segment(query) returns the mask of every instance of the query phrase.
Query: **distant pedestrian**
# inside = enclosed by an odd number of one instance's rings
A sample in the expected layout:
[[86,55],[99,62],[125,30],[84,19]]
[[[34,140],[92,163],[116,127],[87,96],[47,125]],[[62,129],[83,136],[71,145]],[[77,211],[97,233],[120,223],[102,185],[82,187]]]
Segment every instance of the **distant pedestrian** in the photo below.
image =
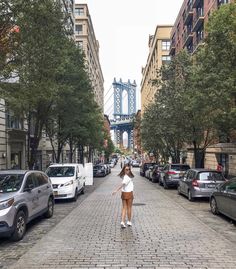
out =
[[133,191],[134,187],[133,180],[134,176],[132,172],[131,171],[131,167],[128,165],[124,165],[124,166],[119,174],[120,178],[121,176],[122,181],[121,185],[114,191],[113,191],[112,195],[115,195],[120,189],[121,191],[122,207],[121,222],[121,226],[122,228],[126,228],[125,219],[126,221],[126,214],[128,219],[127,224],[128,226],[132,226],[131,217],[132,217],[132,213],[133,195]]
[[223,172],[223,167],[221,163],[218,163],[217,166],[216,170],[220,172]]

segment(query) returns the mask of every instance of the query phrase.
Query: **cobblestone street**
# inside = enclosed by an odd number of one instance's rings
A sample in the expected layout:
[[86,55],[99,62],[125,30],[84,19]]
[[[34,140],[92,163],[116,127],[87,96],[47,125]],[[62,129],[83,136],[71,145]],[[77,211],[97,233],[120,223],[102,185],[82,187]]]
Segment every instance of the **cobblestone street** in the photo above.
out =
[[[138,175],[138,168],[135,172],[135,192],[133,226],[122,230],[120,226],[120,220],[121,202],[120,195],[113,197],[111,193],[120,181],[116,175],[119,171],[113,168],[113,173],[108,177],[60,222],[46,234],[15,263],[9,269],[23,268],[91,268],[193,268],[232,268],[236,268],[236,245],[225,236],[218,233],[189,210],[181,204],[176,202],[186,198],[171,198],[172,190],[164,191]],[[220,226],[225,224],[226,229],[231,226],[231,233],[235,236],[236,228],[230,223],[216,216],[212,216]]]

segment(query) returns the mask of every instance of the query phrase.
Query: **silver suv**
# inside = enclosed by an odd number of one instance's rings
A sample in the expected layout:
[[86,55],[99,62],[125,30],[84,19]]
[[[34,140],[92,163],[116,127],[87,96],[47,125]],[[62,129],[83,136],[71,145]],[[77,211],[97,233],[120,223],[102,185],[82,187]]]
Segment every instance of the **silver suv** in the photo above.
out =
[[179,183],[179,181],[183,176],[186,171],[190,169],[190,166],[186,164],[167,164],[163,169],[161,172],[161,175],[159,180],[159,184],[164,186],[165,189],[167,189],[170,187],[178,187]]
[[6,170],[4,171],[0,171],[0,236],[11,236],[14,241],[22,240],[26,230],[26,224],[36,217],[44,214],[47,218],[53,217],[54,205],[53,189],[50,180],[46,174],[40,171],[11,170]]

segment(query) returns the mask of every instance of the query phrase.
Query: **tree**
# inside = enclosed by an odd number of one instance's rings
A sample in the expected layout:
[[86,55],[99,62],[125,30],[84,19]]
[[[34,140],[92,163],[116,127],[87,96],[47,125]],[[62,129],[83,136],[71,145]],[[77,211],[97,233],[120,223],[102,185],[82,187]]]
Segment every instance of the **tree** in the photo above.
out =
[[230,3],[232,4],[222,5],[219,10],[215,11],[211,16],[207,28],[207,35],[205,45],[203,68],[205,73],[207,86],[206,90],[211,99],[211,101],[215,106],[215,126],[220,136],[228,137],[231,131],[235,129],[236,123],[236,106],[235,108],[236,100],[236,61],[236,3]]
[[[18,45],[14,51],[15,59],[14,64],[14,71],[17,75],[19,81],[14,85],[9,83],[2,86],[3,90],[2,92],[3,96],[12,109],[19,111],[26,116],[27,122],[29,127],[33,132],[29,144],[31,148],[28,164],[31,169],[34,166],[37,150],[47,118],[53,106],[54,100],[58,94],[58,89],[57,76],[63,60],[64,45],[67,41],[68,37],[64,25],[64,19],[59,2],[51,0],[36,0],[29,3],[22,0],[15,0],[13,1],[8,1],[8,9],[12,16],[12,19],[19,28],[19,38]],[[30,133],[27,135],[30,137]]]
[[154,82],[158,89],[154,104],[149,108],[144,116],[143,131],[143,137],[148,144],[152,140],[152,146],[158,150],[162,155],[171,157],[173,162],[180,162],[180,153],[184,146],[192,145],[194,153],[195,167],[204,167],[204,156],[206,148],[209,144],[213,143],[215,136],[213,125],[214,114],[212,112],[212,106],[209,98],[206,98],[206,92],[202,88],[202,84],[204,80],[204,74],[202,71],[201,61],[192,58],[186,51],[182,51],[174,58],[168,66],[164,66],[160,71],[159,77]]
[[[83,146],[88,146],[91,154],[93,149],[100,146],[102,129],[102,114],[94,100],[94,96],[93,91],[85,65],[84,55],[79,47],[77,47],[73,41],[67,43],[67,48],[65,48],[65,59],[58,77],[58,81],[60,88],[58,96],[55,100],[53,109],[50,117],[47,122],[47,132],[50,138],[51,143],[54,150],[54,154],[58,163],[59,161],[62,150],[65,144],[68,143],[70,148],[70,162],[72,161],[75,150],[79,147],[83,152]],[[57,150],[55,147],[55,141],[57,141]],[[81,156],[81,161],[84,159]]]
[[0,0],[0,75],[3,77],[7,77],[14,69],[15,58],[15,54],[14,52],[18,45],[19,32],[19,28],[18,27],[15,23],[13,19],[13,14],[11,9],[9,5],[9,1],[4,0]]

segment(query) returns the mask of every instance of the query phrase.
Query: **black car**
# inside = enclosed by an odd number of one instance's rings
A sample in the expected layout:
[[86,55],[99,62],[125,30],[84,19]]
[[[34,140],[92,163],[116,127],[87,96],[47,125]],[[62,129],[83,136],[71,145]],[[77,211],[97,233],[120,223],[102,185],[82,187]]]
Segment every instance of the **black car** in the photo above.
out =
[[148,170],[149,167],[153,165],[153,163],[146,163],[142,164],[142,166],[140,168],[140,174],[141,176],[145,176],[145,171]]
[[211,210],[213,214],[217,214],[221,213],[232,219],[236,222],[236,178],[234,178],[230,180],[216,187],[216,188],[213,192],[210,198],[210,204]]
[[152,173],[151,181],[154,183],[160,182],[159,181],[161,173],[162,169],[163,171],[164,165],[155,165]]
[[100,165],[94,165],[93,168],[93,176],[96,177],[103,177],[107,175],[106,167],[104,165],[98,164]]

